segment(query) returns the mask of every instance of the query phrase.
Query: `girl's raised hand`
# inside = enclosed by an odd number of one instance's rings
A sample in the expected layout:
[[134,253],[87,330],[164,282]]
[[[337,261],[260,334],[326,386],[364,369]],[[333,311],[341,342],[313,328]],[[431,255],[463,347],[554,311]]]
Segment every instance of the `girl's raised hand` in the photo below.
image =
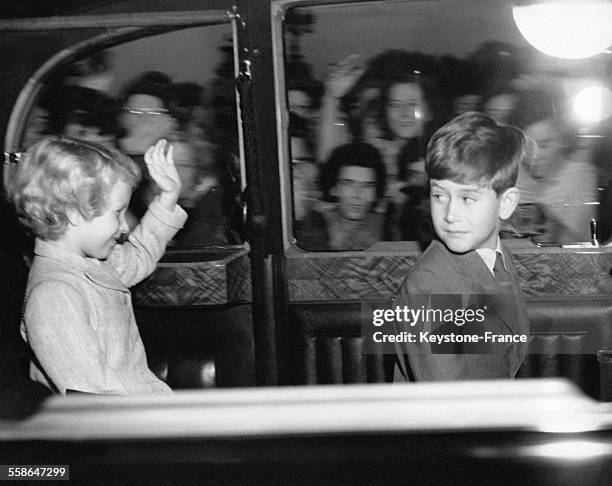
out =
[[170,210],[172,210],[178,200],[181,188],[181,183],[173,158],[173,149],[171,144],[167,150],[168,144],[167,140],[161,139],[146,151],[144,158],[146,164],[151,178],[161,190],[160,202]]

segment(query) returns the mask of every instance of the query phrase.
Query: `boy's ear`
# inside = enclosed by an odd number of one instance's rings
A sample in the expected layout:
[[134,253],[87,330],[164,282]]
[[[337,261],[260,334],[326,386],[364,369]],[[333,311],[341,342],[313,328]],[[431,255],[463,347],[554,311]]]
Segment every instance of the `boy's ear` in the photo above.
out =
[[336,184],[329,190],[329,194],[334,197],[338,197],[338,193],[337,184]]
[[499,210],[499,216],[503,221],[509,218],[517,207],[520,197],[520,193],[519,189],[515,187],[511,187],[503,192],[500,198],[501,198]]

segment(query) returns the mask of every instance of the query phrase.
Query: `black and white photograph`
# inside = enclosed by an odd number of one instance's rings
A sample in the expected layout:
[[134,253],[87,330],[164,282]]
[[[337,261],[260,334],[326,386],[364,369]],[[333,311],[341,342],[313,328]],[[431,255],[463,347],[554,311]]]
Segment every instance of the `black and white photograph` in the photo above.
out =
[[7,0],[0,5],[0,226],[0,480],[95,485],[484,485],[609,486],[612,482],[612,0]]

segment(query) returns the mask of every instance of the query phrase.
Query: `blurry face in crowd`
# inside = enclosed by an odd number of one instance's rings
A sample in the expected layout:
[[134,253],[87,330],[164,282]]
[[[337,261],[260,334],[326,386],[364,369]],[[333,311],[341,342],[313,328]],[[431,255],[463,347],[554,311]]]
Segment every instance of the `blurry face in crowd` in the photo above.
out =
[[353,166],[345,166],[340,169],[336,184],[330,193],[338,198],[340,211],[345,218],[352,220],[362,220],[372,208],[376,200],[376,173],[374,169],[365,167]]
[[151,95],[143,94],[134,94],[127,99],[124,108],[124,122],[127,129],[131,129],[140,125],[146,120],[154,119],[157,117],[167,114],[167,112],[161,99]]
[[422,136],[424,122],[426,121],[427,109],[422,89],[419,85],[412,83],[402,83],[394,85],[390,88],[389,95],[385,109],[389,128],[395,137],[404,139]]
[[515,108],[517,100],[515,96],[509,93],[503,93],[489,99],[486,103],[484,109],[485,114],[502,124],[509,124],[511,116]]
[[[357,120],[361,120],[361,123],[364,130],[364,137],[367,137],[367,132],[372,126],[377,127],[379,123],[378,118],[378,101],[381,95],[381,88],[374,86],[367,86],[360,91],[356,100],[350,108],[350,116]],[[377,136],[380,133],[376,127],[375,132]],[[371,108],[376,107],[376,109]]]
[[311,109],[312,103],[309,95],[304,91],[295,89],[291,89],[288,93],[288,100],[290,111],[296,114],[300,117],[304,119],[310,118],[311,114]]
[[407,179],[406,181],[407,185],[413,186],[426,187],[427,178],[425,170],[425,162],[423,158],[419,160],[408,164],[407,171]]
[[370,86],[362,89],[359,95],[359,105],[363,107],[368,105],[368,103],[372,102],[377,100],[380,96],[381,91],[379,87]]
[[294,199],[294,210],[296,220],[302,220],[309,212],[317,195],[316,184],[317,170],[314,158],[308,148],[304,138],[298,137],[291,137],[291,149]]
[[173,157],[181,183],[181,197],[187,197],[194,188],[197,182],[197,163],[195,150],[189,143],[174,142],[172,143],[173,151]]
[[560,132],[554,124],[546,120],[542,120],[533,123],[524,129],[525,134],[533,139],[537,145],[536,155],[530,170],[531,175],[536,178],[545,178],[551,176],[555,171],[555,166],[560,163],[562,144],[562,137]]
[[87,126],[76,123],[68,123],[64,129],[64,133],[69,136],[82,141],[98,143],[106,147],[111,148],[116,147],[116,140],[114,136],[110,134],[105,134],[101,132],[100,128],[93,126]]
[[50,115],[48,111],[38,106],[36,106],[32,109],[24,135],[23,147],[27,149],[43,137],[43,132],[47,127]]
[[205,127],[207,122],[208,114],[205,109],[201,106],[196,106],[193,110],[190,120],[186,128],[186,133],[189,138],[196,141],[203,142],[207,140],[207,137]]
[[174,127],[174,123],[172,118],[164,106],[163,100],[154,96],[143,94],[135,94],[128,97],[123,108],[123,113],[121,121],[123,126],[127,132],[126,138],[129,142],[122,142],[123,149],[131,153],[144,153],[148,147],[160,139],[168,137]]
[[454,105],[454,115],[458,115],[470,111],[478,111],[481,100],[481,96],[474,94],[467,94],[459,97],[455,100]]
[[313,163],[314,159],[312,154],[308,147],[305,139],[301,137],[297,136],[292,136],[290,140],[291,148],[291,153],[292,161],[294,165],[300,163],[308,162]]

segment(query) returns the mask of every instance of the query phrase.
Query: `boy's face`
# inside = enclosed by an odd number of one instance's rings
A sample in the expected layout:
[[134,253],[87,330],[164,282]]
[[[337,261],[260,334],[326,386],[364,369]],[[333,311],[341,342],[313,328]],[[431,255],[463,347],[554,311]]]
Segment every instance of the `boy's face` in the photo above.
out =
[[448,249],[456,253],[463,253],[480,248],[486,248],[495,249],[500,225],[500,219],[507,219],[513,212],[518,202],[518,191],[515,187],[508,189],[499,196],[489,185],[484,186],[480,184],[459,184],[447,179],[430,181],[431,197],[431,209],[433,224],[437,235],[444,242]]
[[124,182],[120,181],[113,186],[103,213],[90,220],[85,220],[80,214],[75,224],[70,225],[70,240],[72,244],[71,249],[82,256],[102,260],[107,259],[122,233],[129,230],[125,215],[132,193],[131,187]]
[[353,166],[343,166],[339,172],[336,184],[330,193],[339,199],[339,205],[342,216],[351,220],[362,220],[371,209],[376,199],[376,173],[374,169],[365,167]]

